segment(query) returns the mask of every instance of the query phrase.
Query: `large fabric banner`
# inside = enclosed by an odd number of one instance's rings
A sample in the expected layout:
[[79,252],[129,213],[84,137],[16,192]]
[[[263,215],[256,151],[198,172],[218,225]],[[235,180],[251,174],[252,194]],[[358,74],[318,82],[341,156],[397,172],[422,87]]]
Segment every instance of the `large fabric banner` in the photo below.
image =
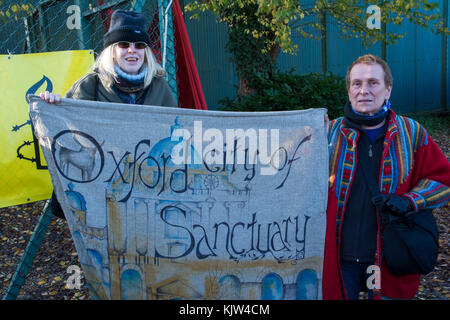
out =
[[30,116],[49,167],[56,193],[66,216],[92,297],[109,299],[321,299],[322,276],[327,196],[328,158],[324,119],[325,109],[282,112],[248,113],[209,111],[107,103],[64,99],[57,107],[47,104],[37,97],[31,97]]
[[46,90],[63,95],[77,79],[87,72],[93,63],[93,52],[85,50],[15,55],[0,55],[0,86],[2,90],[2,99],[0,99],[0,143],[2,150],[0,158],[0,208],[49,198],[52,191],[51,182],[46,163],[39,148],[37,140],[33,136],[31,123],[28,113],[28,102],[26,98],[27,94],[37,94]]

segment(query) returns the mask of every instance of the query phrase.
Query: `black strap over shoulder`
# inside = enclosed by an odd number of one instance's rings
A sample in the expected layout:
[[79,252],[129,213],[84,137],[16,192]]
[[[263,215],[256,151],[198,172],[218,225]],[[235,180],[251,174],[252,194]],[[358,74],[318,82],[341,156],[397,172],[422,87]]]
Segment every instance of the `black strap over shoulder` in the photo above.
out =
[[[433,270],[436,264],[439,245],[438,241],[439,235],[438,229],[431,209],[424,209],[419,212],[410,212],[401,217],[397,217],[388,211],[383,209],[383,205],[384,201],[378,185],[375,171],[368,155],[362,152],[358,163],[361,165],[363,174],[366,182],[372,195],[372,202],[377,208],[383,224],[385,225],[383,233],[383,258],[387,266],[391,273],[397,276],[401,276],[411,274],[427,274]],[[378,197],[381,201],[375,201]]]

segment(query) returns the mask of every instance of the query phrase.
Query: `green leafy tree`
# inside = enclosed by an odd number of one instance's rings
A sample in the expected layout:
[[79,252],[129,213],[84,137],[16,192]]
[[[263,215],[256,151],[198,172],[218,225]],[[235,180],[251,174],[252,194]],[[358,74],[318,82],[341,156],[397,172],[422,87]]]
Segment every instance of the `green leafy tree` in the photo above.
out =
[[23,16],[25,12],[25,15],[31,15],[31,13],[34,8],[32,4],[31,3],[27,3],[19,2],[11,4],[11,3],[4,4],[3,1],[0,1],[0,22],[2,23],[6,23],[8,19],[12,19],[13,17],[17,22],[18,20],[18,16]]
[[312,0],[310,4],[305,6],[301,5],[298,0],[203,0],[192,2],[185,7],[186,11],[192,14],[191,18],[198,18],[200,12],[211,11],[219,21],[225,23],[228,28],[228,34],[226,49],[231,53],[232,59],[236,66],[239,81],[238,86],[238,96],[244,96],[258,93],[259,88],[254,85],[261,77],[267,79],[272,77],[277,68],[277,59],[280,51],[295,55],[300,49],[292,42],[292,33],[294,29],[304,37],[320,39],[316,34],[323,34],[324,23],[311,21],[320,21],[327,13],[336,20],[341,35],[344,39],[355,38],[360,38],[364,46],[368,47],[380,41],[390,45],[405,35],[391,32],[383,32],[382,28],[369,28],[367,22],[373,14],[366,9],[371,5],[377,5],[380,10],[380,23],[399,25],[407,21],[431,30],[436,33],[450,34],[449,30],[445,25],[439,10],[439,5],[425,0],[336,0],[332,1],[320,0]]

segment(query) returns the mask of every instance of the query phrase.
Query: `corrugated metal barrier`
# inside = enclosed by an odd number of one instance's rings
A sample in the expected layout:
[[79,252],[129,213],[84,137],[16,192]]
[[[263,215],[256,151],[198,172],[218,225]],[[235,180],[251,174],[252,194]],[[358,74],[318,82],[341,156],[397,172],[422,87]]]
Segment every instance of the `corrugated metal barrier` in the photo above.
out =
[[[448,36],[437,35],[426,29],[408,22],[399,27],[389,25],[385,27],[388,32],[405,33],[407,34],[395,44],[386,46],[379,43],[367,49],[362,45],[359,39],[344,40],[339,36],[337,24],[331,17],[326,16],[326,40],[305,39],[294,31],[293,40],[299,47],[297,55],[280,54],[278,62],[281,69],[286,70],[294,68],[298,74],[328,71],[338,75],[345,76],[347,67],[359,56],[369,52],[386,59],[393,72],[394,82],[391,100],[394,109],[398,112],[406,112],[440,110],[450,110],[449,83],[449,63]],[[226,25],[217,23],[212,13],[202,13],[199,21],[189,19],[189,13],[185,17],[185,22],[190,38],[209,110],[219,107],[217,101],[226,97],[231,97],[236,94],[236,90],[233,86],[238,83],[234,66],[229,62],[230,56],[225,50],[226,34]],[[448,0],[437,0],[443,14],[449,26]],[[312,1],[299,1],[303,3]]]

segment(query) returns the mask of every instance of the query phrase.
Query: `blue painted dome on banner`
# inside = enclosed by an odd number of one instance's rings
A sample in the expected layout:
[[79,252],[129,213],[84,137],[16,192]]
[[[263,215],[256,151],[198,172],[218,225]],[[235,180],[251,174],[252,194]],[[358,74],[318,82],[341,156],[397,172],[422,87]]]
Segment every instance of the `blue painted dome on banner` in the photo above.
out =
[[71,207],[81,211],[86,212],[86,202],[84,197],[81,193],[74,191],[74,186],[72,182],[71,181],[68,185],[69,190],[66,190],[65,193],[68,199],[69,203]]
[[[187,144],[190,146],[190,160],[188,163],[190,169],[200,169],[201,167],[202,159],[198,152],[196,151],[191,143],[186,143],[186,140],[182,137],[178,137],[174,135],[175,130],[184,128],[178,122],[178,117],[176,117],[173,124],[170,128],[170,136],[159,141],[158,141],[148,154],[155,159],[156,159],[161,167],[163,166],[163,160],[162,155],[166,158],[170,155],[172,155],[173,150],[178,144],[182,144],[178,151],[182,151],[181,154],[186,154],[184,149]],[[175,164],[170,158],[166,163],[166,167],[179,167],[180,165]],[[149,158],[147,162],[148,166],[154,166],[155,164],[153,160]]]

